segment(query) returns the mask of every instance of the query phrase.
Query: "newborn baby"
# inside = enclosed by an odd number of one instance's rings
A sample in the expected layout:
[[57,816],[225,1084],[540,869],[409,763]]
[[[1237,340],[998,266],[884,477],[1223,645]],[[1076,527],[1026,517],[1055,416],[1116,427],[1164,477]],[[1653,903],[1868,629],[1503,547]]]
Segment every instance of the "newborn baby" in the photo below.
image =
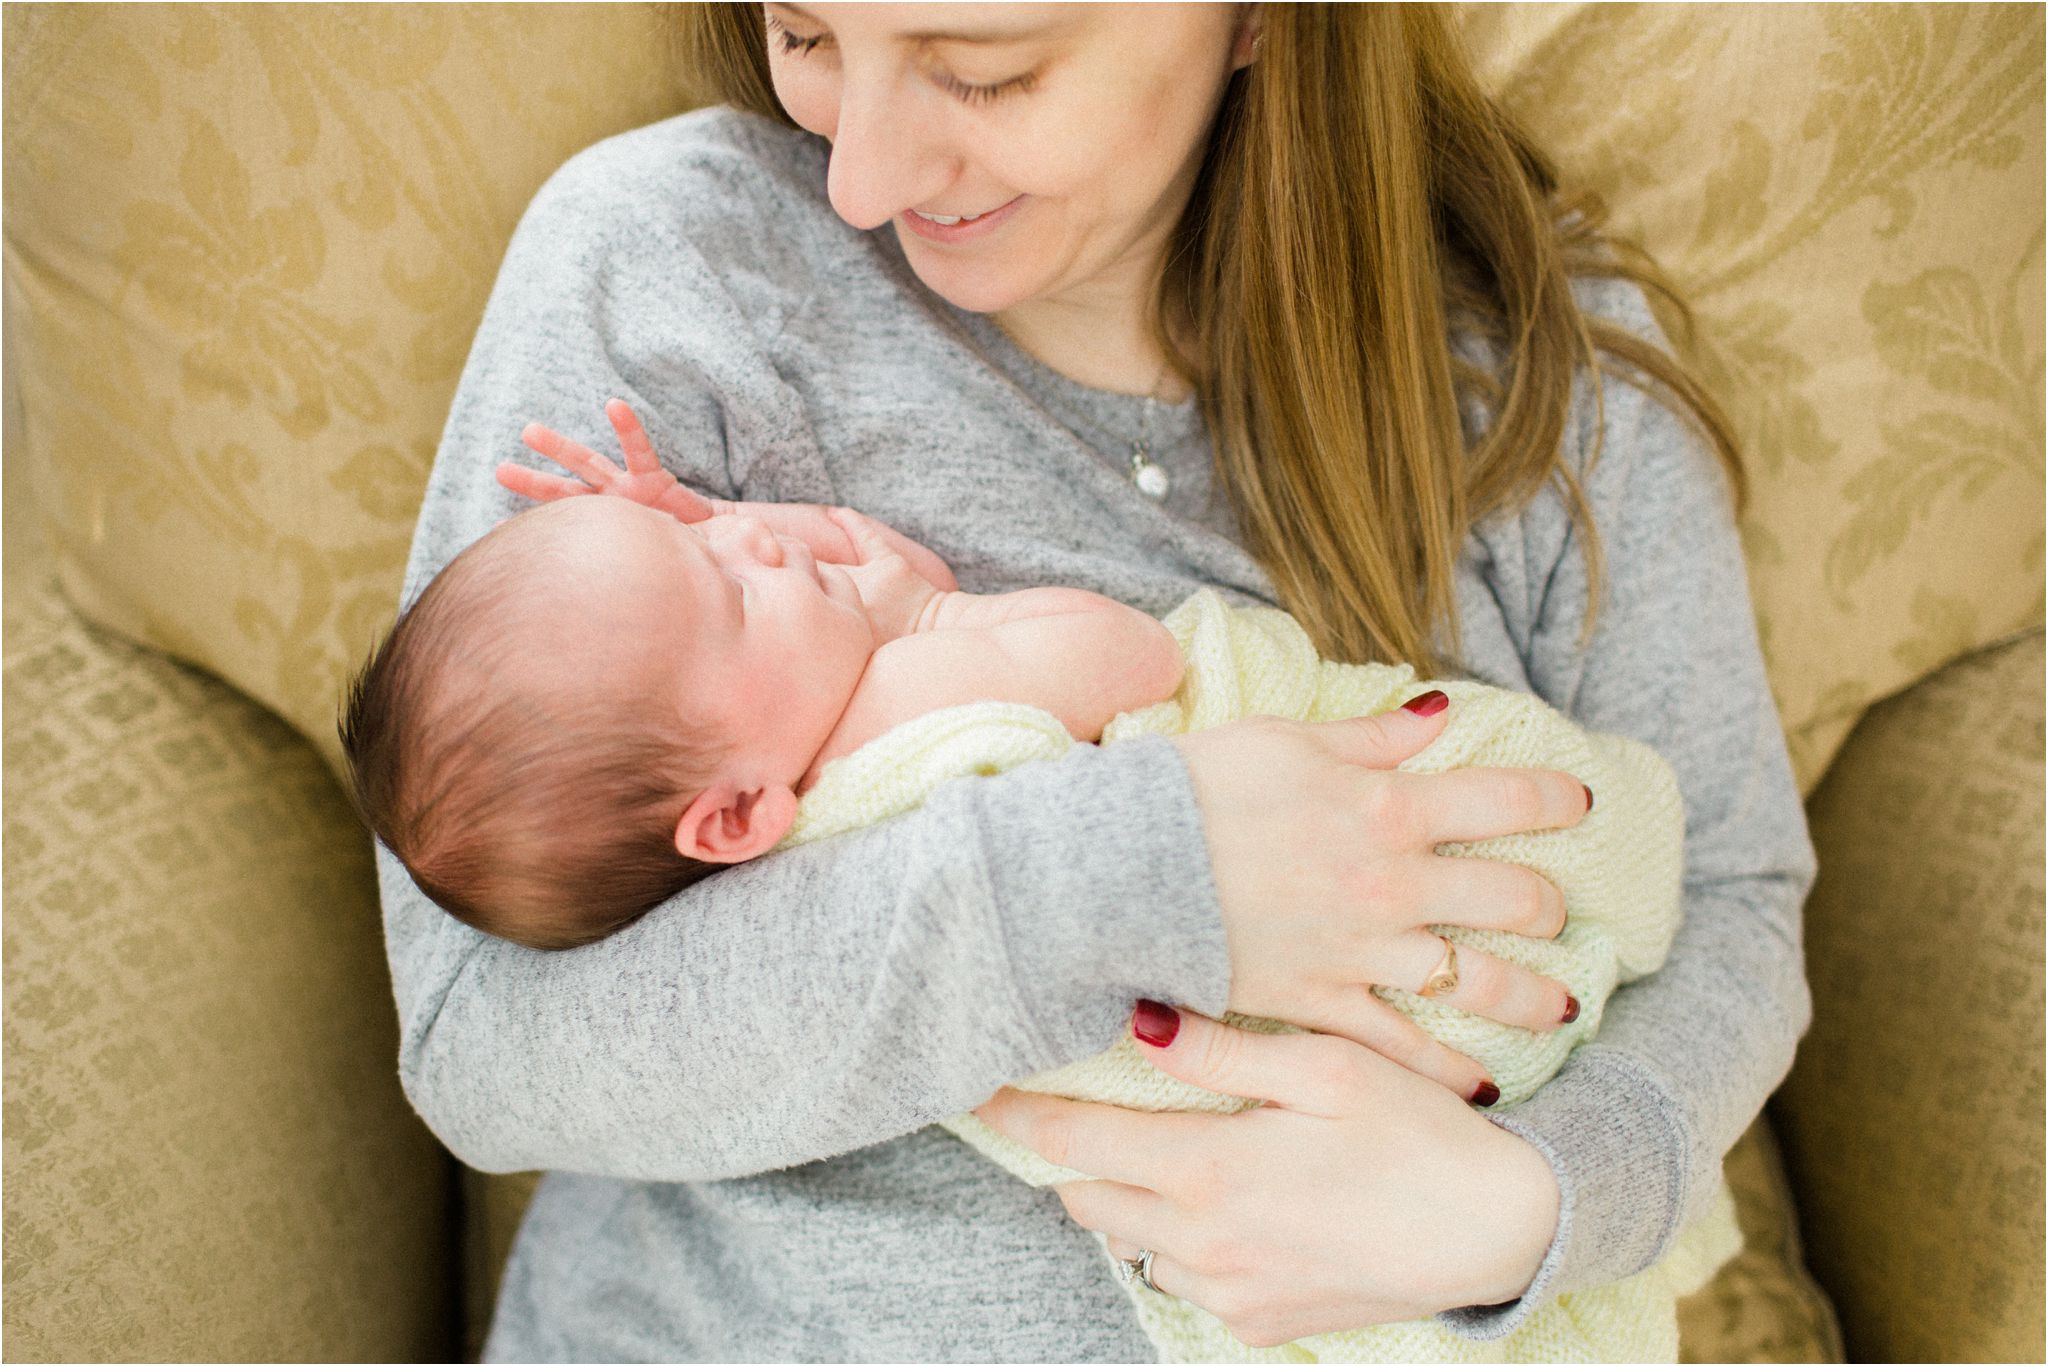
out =
[[[716,868],[764,854],[784,837],[821,769],[907,719],[967,701],[1026,703],[1055,715],[1076,740],[1095,741],[1113,716],[1171,697],[1183,672],[1176,641],[1157,619],[1098,594],[1054,586],[986,596],[945,589],[913,568],[890,529],[849,509],[819,509],[818,549],[740,512],[689,524],[624,496],[567,497],[514,516],[456,557],[405,612],[354,683],[342,732],[364,818],[435,902],[477,928],[532,947],[562,950],[604,937]],[[835,539],[852,550],[853,564],[820,560]]]

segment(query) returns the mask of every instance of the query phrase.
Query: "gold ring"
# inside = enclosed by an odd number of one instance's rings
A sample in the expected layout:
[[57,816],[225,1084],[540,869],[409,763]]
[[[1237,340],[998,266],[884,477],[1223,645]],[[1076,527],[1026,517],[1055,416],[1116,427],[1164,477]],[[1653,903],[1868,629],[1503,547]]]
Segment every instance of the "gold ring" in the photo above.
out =
[[1451,941],[1440,936],[1435,936],[1444,946],[1444,956],[1427,978],[1417,994],[1424,997],[1435,997],[1448,994],[1456,990],[1459,980],[1456,950]]

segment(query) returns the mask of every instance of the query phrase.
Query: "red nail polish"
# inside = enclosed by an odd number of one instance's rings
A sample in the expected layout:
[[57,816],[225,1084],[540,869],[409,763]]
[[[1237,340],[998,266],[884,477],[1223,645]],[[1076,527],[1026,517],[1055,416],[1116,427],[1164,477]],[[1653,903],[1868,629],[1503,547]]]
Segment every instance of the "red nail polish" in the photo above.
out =
[[1433,716],[1447,707],[1449,700],[1447,694],[1440,690],[1430,690],[1402,704],[1402,708],[1420,716]]
[[1139,1000],[1133,1018],[1133,1032],[1139,1040],[1151,1046],[1161,1048],[1169,1046],[1176,1036],[1181,1022],[1178,1013],[1170,1007],[1151,1000]]
[[1585,793],[1586,801],[1586,811],[1590,812],[1594,804],[1594,795],[1589,786],[1582,783],[1582,789]]
[[1569,1024],[1573,1022],[1579,1017],[1581,1010],[1580,1004],[1575,997],[1568,995],[1565,1010],[1560,1023]]
[[1477,1087],[1471,1098],[1472,1103],[1481,1107],[1490,1107],[1498,1101],[1501,1094],[1497,1085],[1490,1081],[1484,1081]]

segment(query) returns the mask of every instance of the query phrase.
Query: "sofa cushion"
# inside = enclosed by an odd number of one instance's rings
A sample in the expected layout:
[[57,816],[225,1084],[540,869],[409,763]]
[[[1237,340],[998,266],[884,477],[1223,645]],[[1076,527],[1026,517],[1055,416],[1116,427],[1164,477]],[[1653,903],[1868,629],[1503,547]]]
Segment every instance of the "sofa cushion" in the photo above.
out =
[[1690,344],[1668,313],[1659,319],[1728,410],[1743,442],[1754,498],[1742,525],[1764,648],[1802,787],[1808,791],[1863,709],[1971,649],[2042,620],[2043,522],[2043,17],[2040,8],[1966,5],[1516,5],[1464,7],[1465,29],[1489,81],[1573,176],[1607,195],[1616,225],[1650,246],[1696,308],[1701,332]]
[[18,378],[30,458],[69,596],[97,622],[214,671],[285,718],[337,761],[334,715],[343,680],[393,614],[417,504],[446,411],[504,247],[523,208],[548,174],[579,147],[686,107],[658,6],[24,5],[5,11],[5,169],[8,342],[22,349]]
[[406,1105],[395,1075],[396,1029],[367,844],[325,766],[289,729],[218,682],[83,624],[41,574],[29,585],[10,575],[5,620],[5,1329],[8,1360],[444,1360],[456,1347],[452,1162]]
[[[656,6],[8,6],[5,157],[10,342],[22,347],[27,449],[52,510],[66,588],[99,621],[217,671],[335,754],[332,715],[342,679],[392,612],[416,499],[496,264],[521,208],[548,172],[583,144],[685,107]],[[1695,353],[1740,428],[1756,483],[1744,528],[1774,685],[1802,779],[1810,784],[1862,708],[1972,647],[2042,618],[2041,9],[2021,6],[1826,7],[1511,5],[1463,12],[1484,73],[1572,171],[1600,189],[1699,300],[1705,327]]]
[[2044,1335],[2044,1112],[2043,637],[2037,632],[1953,666],[1866,716],[1810,806],[1822,871],[1807,909],[1807,946],[1816,1015],[1790,1079],[1771,1107],[1799,1196],[1813,1271],[1837,1301],[1853,1360],[2039,1361]]
[[1795,1363],[1844,1361],[1842,1337],[1831,1302],[1806,1270],[1796,1209],[1777,1145],[1767,1121],[1759,1117],[1725,1160],[1724,1175],[1734,1196],[1744,1246],[1703,1289],[1678,1304],[1681,1361],[1691,1363]]

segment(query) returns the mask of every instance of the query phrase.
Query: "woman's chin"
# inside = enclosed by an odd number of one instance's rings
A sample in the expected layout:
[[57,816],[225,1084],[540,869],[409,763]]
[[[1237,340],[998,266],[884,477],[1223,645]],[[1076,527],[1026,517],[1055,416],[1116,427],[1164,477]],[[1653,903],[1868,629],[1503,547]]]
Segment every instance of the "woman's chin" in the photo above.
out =
[[901,234],[906,256],[921,284],[948,303],[966,312],[994,314],[1032,297],[1032,290],[1020,285],[999,269],[1000,262],[965,259],[942,254],[909,234]]

